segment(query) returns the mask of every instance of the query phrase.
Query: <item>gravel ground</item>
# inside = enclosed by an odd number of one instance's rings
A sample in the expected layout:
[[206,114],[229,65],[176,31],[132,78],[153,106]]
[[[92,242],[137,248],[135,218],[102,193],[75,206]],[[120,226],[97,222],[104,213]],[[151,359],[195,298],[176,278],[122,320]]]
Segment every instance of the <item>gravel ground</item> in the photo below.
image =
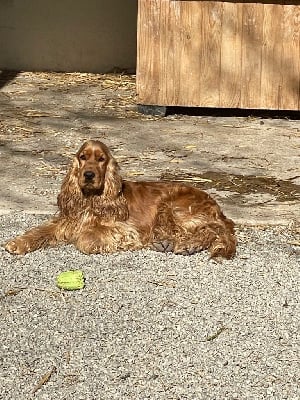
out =
[[[99,399],[103,400],[182,399],[192,400],[201,399],[300,399],[299,376],[300,372],[299,359],[299,238],[296,231],[279,228],[265,229],[241,228],[238,233],[239,245],[236,259],[219,263],[209,260],[206,252],[190,256],[166,255],[149,251],[127,252],[111,255],[85,256],[70,246],[49,249],[18,257],[12,256],[1,248],[0,329],[0,376],[1,398],[6,400],[43,399]],[[0,243],[46,218],[18,213],[0,216],[1,226]],[[82,291],[64,292],[55,287],[55,278],[58,273],[68,269],[83,269],[86,279],[86,286]]]

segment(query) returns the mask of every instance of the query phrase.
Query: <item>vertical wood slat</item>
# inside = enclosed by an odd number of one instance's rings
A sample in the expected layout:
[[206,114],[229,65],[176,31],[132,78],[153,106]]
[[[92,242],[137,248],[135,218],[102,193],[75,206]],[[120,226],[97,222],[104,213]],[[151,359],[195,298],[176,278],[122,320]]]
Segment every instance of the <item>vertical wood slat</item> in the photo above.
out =
[[146,5],[143,1],[139,1],[138,25],[137,30],[137,95],[140,99],[140,103],[144,103],[148,99],[150,105],[150,96],[155,94],[155,99],[151,100],[158,105],[159,99],[159,91],[160,89],[158,80],[159,76],[158,66],[162,64],[160,57],[158,44],[161,42],[163,46],[164,44],[160,37],[160,30],[161,14],[160,12],[161,0],[152,0]]
[[241,108],[260,108],[261,91],[260,81],[261,83],[261,71],[262,67],[261,62],[261,49],[263,20],[263,3],[243,3],[242,32],[241,31],[242,38],[242,48],[241,71]]
[[300,6],[283,4],[207,1],[139,0],[137,80],[138,102],[142,104],[194,106],[209,107],[226,107],[299,110],[300,106]]
[[163,2],[163,9],[162,13],[164,14],[160,28],[161,33],[163,40],[160,46],[160,50],[161,58],[163,61],[164,66],[160,66],[163,68],[161,75],[161,95],[167,94],[167,98],[170,98],[174,105],[178,102],[180,89],[180,83],[182,79],[181,75],[180,66],[182,64],[179,51],[184,48],[184,41],[180,34],[180,29],[179,31],[181,16],[181,9],[180,4],[175,3],[173,8],[173,4],[168,4],[167,2]]
[[242,39],[240,33],[242,30],[242,25],[243,5],[238,3],[224,2],[222,26],[221,57],[220,91],[220,100],[219,107],[238,108],[241,104],[241,75],[242,45]]
[[283,33],[282,41],[283,45],[282,58],[282,90],[279,97],[280,107],[284,109],[288,108],[295,109],[300,109],[300,81],[299,77],[300,73],[300,6],[296,7],[291,5],[284,5],[283,26]]
[[283,44],[281,39],[283,32],[283,13],[284,9],[282,5],[269,4],[265,4],[264,7],[263,33],[262,50],[261,56],[262,58],[261,83],[261,100],[260,104],[261,108],[269,108],[280,109],[280,98],[282,94],[282,58]]
[[[214,106],[214,104],[219,104],[220,98],[220,75],[221,67],[220,63],[221,51],[221,35],[223,2],[205,1],[202,4],[201,11],[200,42],[201,52],[199,55],[199,62],[198,73],[196,77],[199,81],[201,102],[209,106]],[[193,25],[193,31],[191,33],[192,41],[200,26]],[[197,13],[196,5],[199,11],[199,4],[194,1],[194,14]]]

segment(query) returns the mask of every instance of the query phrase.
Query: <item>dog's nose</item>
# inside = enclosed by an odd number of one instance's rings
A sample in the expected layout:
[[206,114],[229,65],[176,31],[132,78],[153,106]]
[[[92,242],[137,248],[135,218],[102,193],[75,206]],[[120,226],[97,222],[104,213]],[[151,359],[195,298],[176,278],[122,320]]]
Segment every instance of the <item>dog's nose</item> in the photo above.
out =
[[85,171],[84,174],[85,179],[87,180],[91,180],[95,177],[95,173],[92,171]]

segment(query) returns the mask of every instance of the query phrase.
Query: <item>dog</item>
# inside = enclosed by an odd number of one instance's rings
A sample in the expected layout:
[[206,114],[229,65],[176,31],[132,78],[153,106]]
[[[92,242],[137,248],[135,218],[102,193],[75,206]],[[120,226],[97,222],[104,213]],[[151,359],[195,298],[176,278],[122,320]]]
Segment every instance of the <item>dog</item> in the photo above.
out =
[[77,153],[69,170],[63,181],[57,201],[59,213],[47,222],[30,230],[6,243],[4,248],[12,254],[22,255],[36,250],[61,243],[73,244],[77,249],[86,254],[100,254],[147,248],[163,252],[170,252],[187,255],[207,249],[212,257],[232,258],[236,250],[236,240],[233,221],[225,217],[216,201],[205,192],[197,188],[180,183],[160,181],[133,181],[123,180],[119,172],[119,167],[106,144],[96,140],[90,140],[83,144]]

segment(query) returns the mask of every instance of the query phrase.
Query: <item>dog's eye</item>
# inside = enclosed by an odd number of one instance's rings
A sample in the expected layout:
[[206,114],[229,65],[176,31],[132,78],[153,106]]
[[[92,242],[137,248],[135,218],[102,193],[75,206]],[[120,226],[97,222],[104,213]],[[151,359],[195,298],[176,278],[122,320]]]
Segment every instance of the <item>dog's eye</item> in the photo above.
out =
[[78,157],[82,160],[86,160],[86,156],[83,154],[82,154]]
[[105,159],[104,156],[100,156],[98,159],[98,162],[102,162],[106,160]]

